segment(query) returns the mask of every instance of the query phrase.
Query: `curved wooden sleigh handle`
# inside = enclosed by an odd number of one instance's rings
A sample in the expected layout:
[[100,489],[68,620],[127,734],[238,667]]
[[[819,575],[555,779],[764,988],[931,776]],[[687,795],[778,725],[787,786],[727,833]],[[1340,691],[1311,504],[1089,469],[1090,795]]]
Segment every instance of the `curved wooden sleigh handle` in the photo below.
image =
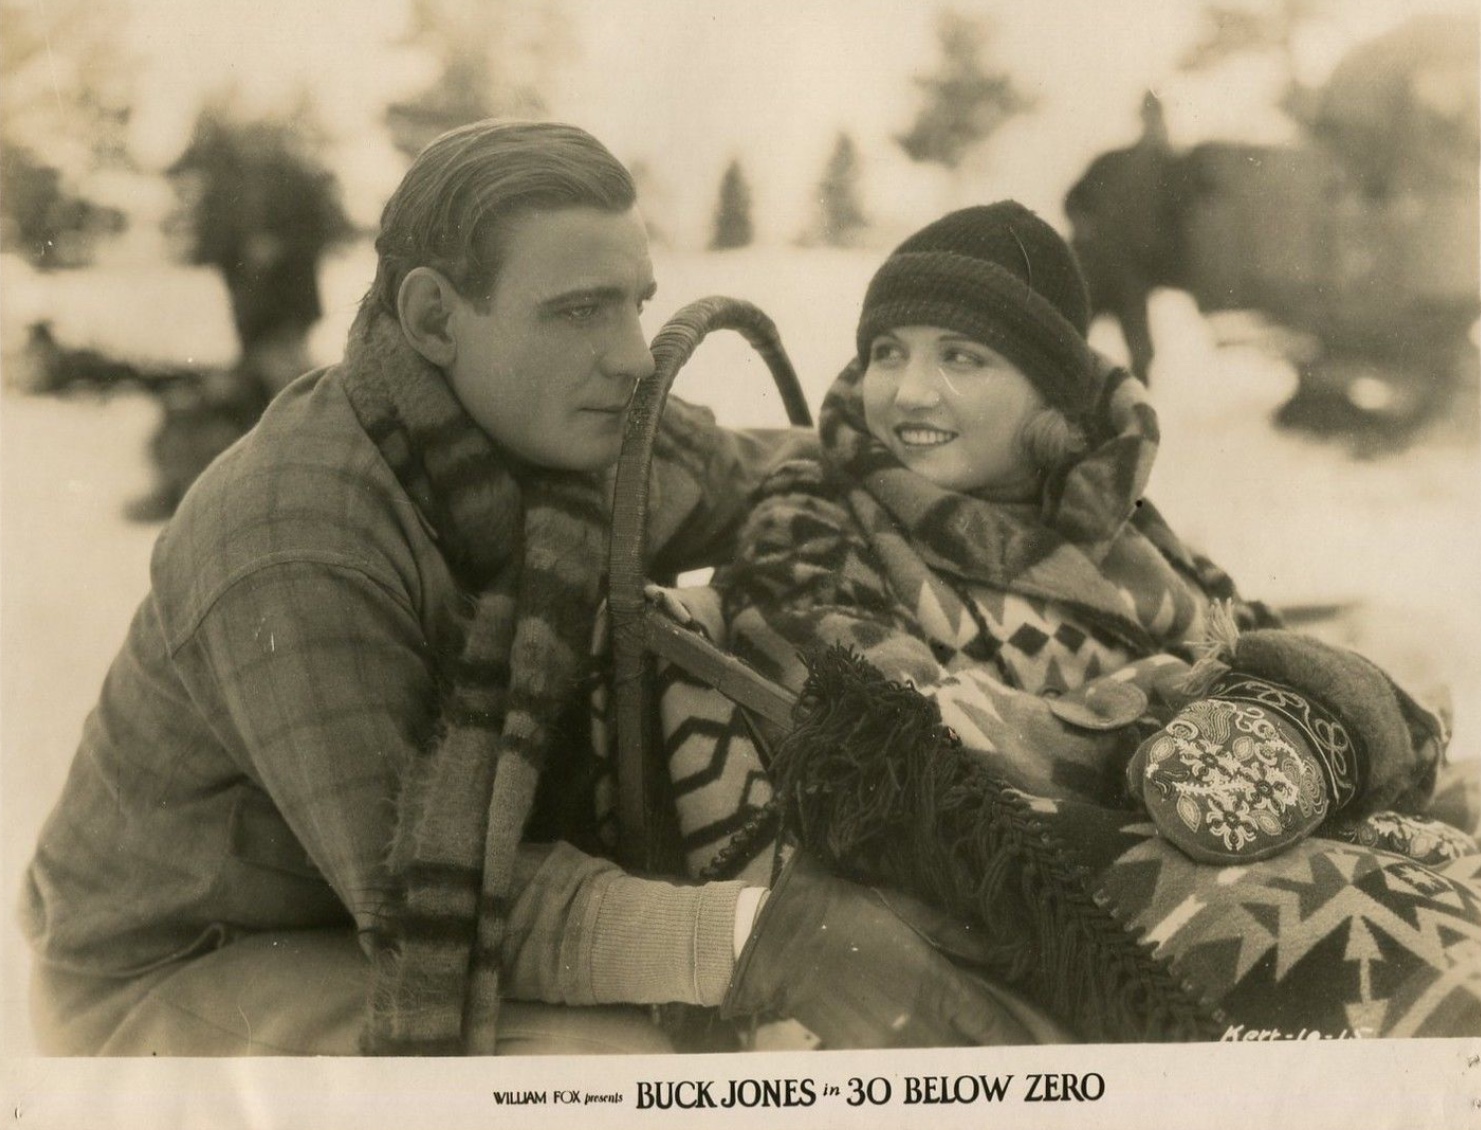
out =
[[656,370],[635,389],[617,468],[609,561],[609,610],[612,632],[617,758],[617,803],[622,861],[631,868],[652,872],[663,866],[660,829],[673,824],[672,814],[667,812],[662,760],[647,756],[660,745],[653,700],[653,655],[662,654],[716,683],[732,697],[769,718],[788,712],[793,697],[722,652],[648,608],[644,594],[650,473],[655,439],[668,393],[679,371],[706,335],[719,329],[739,332],[764,360],[779,391],[789,419],[794,426],[811,426],[811,416],[798,380],[772,320],[754,304],[743,300],[715,295],[684,306],[663,326],[651,344]]

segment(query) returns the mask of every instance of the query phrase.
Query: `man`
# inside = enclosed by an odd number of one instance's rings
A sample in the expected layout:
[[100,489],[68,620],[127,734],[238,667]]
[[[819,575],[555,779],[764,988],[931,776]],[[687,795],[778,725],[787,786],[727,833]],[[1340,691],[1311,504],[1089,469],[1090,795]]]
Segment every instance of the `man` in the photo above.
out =
[[[33,1010],[42,1049],[69,1054],[457,1053],[667,1050],[668,1042],[637,1005],[670,1002],[795,1015],[832,1042],[982,1042],[1012,1031],[989,995],[871,893],[796,863],[771,895],[738,882],[685,885],[628,875],[595,852],[591,767],[565,729],[597,608],[608,502],[605,474],[618,457],[627,398],[653,364],[638,317],[655,284],[630,175],[593,137],[563,124],[480,123],[438,138],[416,161],[383,212],[377,272],[339,365],[304,377],[279,396],[256,429],[204,474],[156,545],[151,586],[109,675],[29,873],[22,917],[37,955]],[[651,518],[658,570],[690,568],[724,552],[748,490],[801,436],[725,433],[705,414],[676,402],[666,421]]]

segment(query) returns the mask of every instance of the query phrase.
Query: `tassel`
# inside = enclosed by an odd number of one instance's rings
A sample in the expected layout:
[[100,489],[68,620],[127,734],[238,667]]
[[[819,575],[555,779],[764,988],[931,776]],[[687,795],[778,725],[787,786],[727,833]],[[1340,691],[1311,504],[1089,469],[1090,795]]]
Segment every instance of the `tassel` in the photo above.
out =
[[1211,603],[1204,640],[1194,645],[1201,655],[1181,681],[1179,689],[1190,698],[1202,697],[1219,676],[1228,672],[1240,635],[1232,600],[1217,600]]

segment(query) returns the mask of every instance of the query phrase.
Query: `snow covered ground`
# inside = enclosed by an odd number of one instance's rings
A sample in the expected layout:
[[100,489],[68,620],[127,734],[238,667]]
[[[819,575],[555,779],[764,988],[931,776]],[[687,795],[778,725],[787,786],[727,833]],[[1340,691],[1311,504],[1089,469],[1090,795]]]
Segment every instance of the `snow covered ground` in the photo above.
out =
[[[1182,295],[1163,294],[1153,304],[1159,356],[1152,389],[1162,418],[1165,445],[1149,492],[1175,527],[1231,571],[1246,593],[1282,605],[1339,601],[1352,607],[1316,629],[1371,656],[1422,693],[1448,686],[1456,711],[1455,755],[1481,756],[1481,606],[1474,563],[1481,558],[1481,469],[1471,427],[1443,426],[1427,444],[1403,456],[1357,462],[1341,447],[1275,431],[1267,421],[1294,384],[1289,368],[1253,347],[1217,348],[1208,326]],[[63,781],[84,718],[147,582],[148,556],[158,528],[125,522],[121,506],[150,486],[143,448],[158,413],[147,397],[44,399],[21,394],[10,363],[0,403],[0,829],[0,893],[6,907],[0,930],[0,1004],[9,1052],[29,1047],[23,1018],[26,956],[9,914],[38,828]],[[11,271],[7,263],[4,337],[8,362],[26,320],[51,316],[65,345],[88,344],[142,360],[225,362],[231,351],[230,326],[220,285],[208,274],[172,268],[98,270],[39,278]],[[851,348],[857,305],[879,253],[756,249],[715,255],[655,254],[660,292],[651,309],[650,330],[683,302],[714,292],[750,298],[775,317],[814,406]],[[678,390],[736,424],[780,423],[784,416],[764,368],[737,336],[721,335],[703,345],[679,380]],[[328,265],[326,318],[313,339],[314,352],[326,362],[335,356],[372,266],[363,248]],[[1115,331],[1098,327],[1092,338],[1108,352],[1125,355]]]

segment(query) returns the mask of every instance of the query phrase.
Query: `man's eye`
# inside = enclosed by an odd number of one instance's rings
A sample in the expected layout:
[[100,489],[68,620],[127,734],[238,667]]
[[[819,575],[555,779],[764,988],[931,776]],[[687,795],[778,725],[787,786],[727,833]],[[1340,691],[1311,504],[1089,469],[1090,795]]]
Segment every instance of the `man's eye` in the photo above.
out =
[[597,300],[577,302],[559,309],[558,313],[561,318],[574,323],[581,323],[588,322],[597,317],[602,310],[604,304]]

